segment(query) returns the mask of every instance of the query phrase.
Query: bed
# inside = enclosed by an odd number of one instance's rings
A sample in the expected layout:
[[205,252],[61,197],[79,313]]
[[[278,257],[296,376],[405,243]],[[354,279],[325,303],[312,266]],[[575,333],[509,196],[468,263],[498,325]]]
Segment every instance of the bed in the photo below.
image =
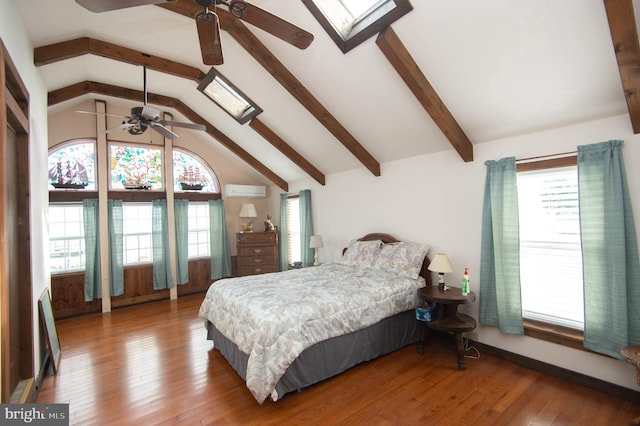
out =
[[259,404],[268,399],[276,401],[289,392],[302,389],[338,374],[355,365],[394,351],[419,340],[419,330],[414,309],[420,304],[416,289],[431,284],[427,245],[399,241],[387,234],[375,233],[352,241],[344,251],[340,262],[281,272],[219,280],[211,285],[200,307],[199,315],[205,322],[207,336],[244,381]]

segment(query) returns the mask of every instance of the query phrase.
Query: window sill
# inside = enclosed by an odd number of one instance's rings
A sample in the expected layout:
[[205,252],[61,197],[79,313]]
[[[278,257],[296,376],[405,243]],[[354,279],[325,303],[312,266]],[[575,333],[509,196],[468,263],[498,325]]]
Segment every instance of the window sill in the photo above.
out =
[[547,341],[576,349],[591,352],[583,347],[584,339],[584,335],[582,331],[577,330],[557,325],[551,324],[529,319],[524,319],[524,325],[525,335]]

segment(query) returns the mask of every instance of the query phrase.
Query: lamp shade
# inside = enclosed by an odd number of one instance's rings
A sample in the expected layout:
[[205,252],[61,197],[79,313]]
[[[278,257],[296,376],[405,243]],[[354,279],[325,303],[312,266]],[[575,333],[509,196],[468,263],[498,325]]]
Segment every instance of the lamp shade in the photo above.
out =
[[240,211],[239,217],[243,218],[252,218],[257,217],[257,213],[256,210],[255,205],[251,203],[246,203],[248,204],[243,204]]
[[312,248],[319,248],[323,247],[323,244],[322,237],[318,235],[312,235],[310,238],[310,243],[309,247]]
[[453,272],[453,268],[447,255],[443,253],[438,253],[431,262],[428,267],[428,270],[440,273],[449,273]]

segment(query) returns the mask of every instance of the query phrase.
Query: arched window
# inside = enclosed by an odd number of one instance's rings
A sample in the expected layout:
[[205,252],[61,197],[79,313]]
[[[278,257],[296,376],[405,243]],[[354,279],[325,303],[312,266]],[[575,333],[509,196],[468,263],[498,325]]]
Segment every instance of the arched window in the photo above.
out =
[[94,191],[96,190],[95,155],[95,142],[90,140],[75,140],[56,146],[49,154],[48,159],[49,179],[50,189],[84,189]]
[[179,148],[173,148],[173,165],[174,187],[174,192],[197,191],[213,193],[220,193],[220,188],[219,183],[216,176],[206,163],[195,154],[189,151]]
[[145,145],[126,144],[110,142],[110,161],[111,165],[110,186],[112,190],[129,189],[143,189],[155,191],[163,190],[162,149],[153,146]]

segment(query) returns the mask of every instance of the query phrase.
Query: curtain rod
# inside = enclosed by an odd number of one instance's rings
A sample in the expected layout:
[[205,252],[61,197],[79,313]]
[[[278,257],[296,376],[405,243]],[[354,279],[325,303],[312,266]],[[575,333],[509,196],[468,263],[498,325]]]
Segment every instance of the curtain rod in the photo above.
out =
[[555,154],[540,156],[531,157],[519,159],[516,160],[516,163],[520,163],[540,160],[545,159],[550,159],[561,158],[576,155],[578,151],[568,151],[570,152],[566,152]]

